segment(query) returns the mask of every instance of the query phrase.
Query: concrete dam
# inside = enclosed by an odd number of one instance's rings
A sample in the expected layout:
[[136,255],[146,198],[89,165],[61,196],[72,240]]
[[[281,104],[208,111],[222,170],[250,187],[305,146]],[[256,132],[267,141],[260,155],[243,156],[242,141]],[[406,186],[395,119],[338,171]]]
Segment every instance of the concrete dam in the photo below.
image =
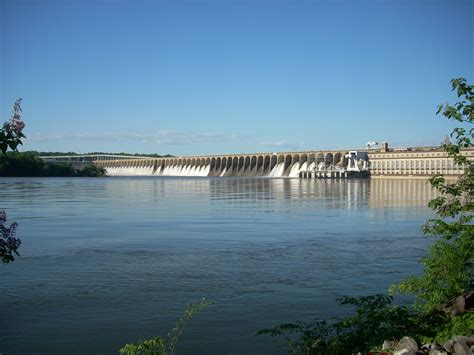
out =
[[[343,150],[242,154],[178,157],[166,157],[154,158],[139,156],[131,156],[104,154],[61,156],[46,156],[41,158],[50,163],[69,164],[79,167],[93,165],[104,168],[109,176],[196,176],[289,177],[312,177],[322,175],[334,177],[340,177],[349,172],[365,172],[372,177],[427,177],[439,174],[450,176],[458,176],[464,172],[464,166],[458,166],[442,147],[389,148],[387,144],[380,149]],[[461,154],[470,160],[474,160],[474,148],[462,149]]]
[[97,166],[105,168],[109,176],[204,176],[242,176],[251,177],[255,176],[266,177],[299,177],[300,171],[329,169],[342,170],[347,166],[348,160],[345,156],[348,151],[322,151],[320,152],[284,153],[272,153],[229,155],[184,157],[127,159],[117,160],[98,160],[93,163]]

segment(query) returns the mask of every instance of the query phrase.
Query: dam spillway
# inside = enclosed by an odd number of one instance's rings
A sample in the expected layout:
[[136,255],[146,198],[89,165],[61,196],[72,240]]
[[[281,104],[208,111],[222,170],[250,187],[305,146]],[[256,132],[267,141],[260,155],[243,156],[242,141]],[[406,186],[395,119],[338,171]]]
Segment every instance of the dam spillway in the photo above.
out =
[[104,168],[109,176],[213,176],[272,177],[299,177],[300,171],[326,169],[330,167],[334,169],[343,169],[347,162],[345,155],[346,151],[326,151],[322,152],[286,153],[272,153],[193,157],[179,157],[138,159],[106,160],[93,162],[96,166]]
[[[442,146],[433,147],[389,148],[358,150],[336,150],[293,152],[244,154],[179,157],[156,157],[130,156],[107,154],[74,155],[64,156],[44,156],[40,158],[50,163],[57,164],[94,165],[105,169],[109,176],[201,176],[284,177],[305,177],[326,174],[334,177],[350,171],[365,171],[372,177],[428,177],[438,174],[449,176],[458,176],[464,172],[464,166],[456,164],[452,157],[449,156]],[[462,149],[460,153],[470,160],[474,160],[474,148]]]

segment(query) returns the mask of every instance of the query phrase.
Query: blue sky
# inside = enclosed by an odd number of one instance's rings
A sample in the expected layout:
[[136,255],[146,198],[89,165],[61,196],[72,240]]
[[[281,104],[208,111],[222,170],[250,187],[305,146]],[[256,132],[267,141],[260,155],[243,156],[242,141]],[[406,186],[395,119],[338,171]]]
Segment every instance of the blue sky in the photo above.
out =
[[363,147],[368,140],[388,141],[391,146],[436,145],[454,126],[435,114],[437,104],[453,99],[449,84],[450,79],[461,76],[474,82],[474,1],[385,0],[361,1],[231,1],[158,1],[0,0],[0,115],[8,120],[15,97],[22,97],[27,139],[23,148],[45,151],[118,151],[183,155]]

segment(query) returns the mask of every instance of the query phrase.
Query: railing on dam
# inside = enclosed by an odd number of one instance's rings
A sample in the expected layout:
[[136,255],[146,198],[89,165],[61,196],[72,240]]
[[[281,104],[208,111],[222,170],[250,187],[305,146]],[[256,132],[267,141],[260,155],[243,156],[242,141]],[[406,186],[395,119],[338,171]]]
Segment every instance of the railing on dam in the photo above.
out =
[[146,159],[147,157],[134,156],[126,155],[102,154],[86,154],[84,155],[60,155],[40,156],[41,159],[47,162],[56,163],[62,163],[60,162],[68,163],[87,162],[106,161],[127,160]]

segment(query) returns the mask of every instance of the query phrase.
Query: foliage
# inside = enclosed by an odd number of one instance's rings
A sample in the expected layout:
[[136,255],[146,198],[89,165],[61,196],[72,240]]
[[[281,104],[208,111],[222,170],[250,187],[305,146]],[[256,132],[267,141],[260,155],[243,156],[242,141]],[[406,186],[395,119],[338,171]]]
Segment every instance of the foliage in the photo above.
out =
[[[456,182],[449,182],[442,176],[435,176],[430,181],[433,187],[441,192],[441,196],[430,201],[429,205],[436,213],[437,218],[429,220],[423,227],[423,233],[439,237],[431,246],[429,255],[420,260],[424,267],[424,273],[420,276],[412,276],[402,281],[399,285],[392,287],[392,291],[397,290],[406,293],[415,294],[418,300],[418,305],[426,311],[434,310],[451,298],[474,289],[474,271],[473,267],[474,247],[474,227],[473,223],[474,211],[474,162],[469,160],[461,152],[461,148],[469,148],[473,146],[474,128],[457,127],[450,133],[455,143],[445,142],[444,147],[450,157],[459,165],[464,166],[464,173]],[[438,112],[449,119],[467,125],[472,125],[474,121],[474,86],[466,84],[465,79],[459,78],[451,81],[453,91],[457,94],[459,101],[453,105],[446,104],[438,107]]]
[[301,322],[280,325],[274,328],[260,330],[256,335],[283,336],[287,341],[282,345],[290,352],[296,354],[349,354],[357,352],[366,352],[379,346],[387,339],[399,339],[408,334],[415,334],[420,339],[433,337],[436,333],[436,327],[444,323],[444,317],[441,313],[421,314],[408,307],[393,304],[393,296],[378,294],[358,298],[344,297],[337,299],[341,305],[351,305],[356,307],[355,312],[350,316],[330,322],[321,320],[316,320],[307,323]]
[[9,121],[4,123],[2,129],[0,129],[0,151],[4,154],[10,149],[15,151],[17,149],[18,145],[22,144],[21,139],[26,137],[22,132],[25,126],[24,122],[21,119],[21,115],[20,115],[22,111],[21,106],[21,97],[15,101],[13,108],[12,117]]
[[99,177],[106,176],[106,170],[103,168],[92,165],[84,168],[81,170],[76,170],[75,173],[76,176],[85,177]]
[[436,343],[440,344],[450,339],[453,335],[466,336],[472,336],[474,333],[474,313],[466,313],[447,320],[439,325],[436,331],[436,335],[433,337],[422,337],[421,341],[424,343],[436,342]]
[[88,177],[105,176],[106,174],[105,169],[96,167],[95,166],[87,167],[81,170],[77,170],[68,164],[54,164],[48,163],[41,159],[37,154],[30,152],[9,152],[0,159],[0,176],[19,177],[71,177],[75,176]]
[[[11,119],[3,124],[3,126],[0,130],[0,156],[6,154],[9,149],[16,151],[18,145],[22,144],[21,139],[26,137],[22,132],[25,126],[24,122],[21,119],[21,97],[15,101]],[[3,263],[9,263],[14,261],[14,254],[19,256],[18,249],[21,244],[21,240],[15,237],[16,233],[17,223],[13,222],[9,227],[5,227],[6,219],[6,212],[0,209],[0,257]],[[0,165],[4,161],[3,156]]]
[[122,348],[120,350],[120,354],[133,355],[172,355],[174,352],[179,339],[190,320],[199,312],[208,307],[212,303],[204,298],[198,302],[187,304],[186,308],[182,316],[180,317],[171,331],[166,337],[158,336],[154,338],[146,340],[141,340],[137,343],[127,344]]
[[6,220],[7,220],[5,211],[0,211],[0,256],[3,263],[9,263],[14,261],[14,257],[13,254],[19,256],[18,249],[21,244],[21,240],[19,238],[15,238],[17,225],[15,221],[8,227],[5,226]]
[[362,353],[379,349],[384,340],[397,340],[408,334],[420,343],[427,343],[434,342],[441,343],[456,335],[471,336],[474,331],[474,314],[466,313],[451,319],[441,312],[422,312],[418,309],[410,307],[393,304],[393,296],[389,295],[378,294],[358,298],[344,297],[338,299],[341,305],[352,305],[357,308],[350,316],[330,322],[317,319],[311,322],[300,322],[285,324],[272,328],[258,331],[256,335],[268,335],[274,337],[285,337],[285,342],[281,345],[291,353],[316,355],[331,354],[349,354],[358,352]]
[[63,165],[55,165],[47,164],[37,156],[29,153],[21,153],[13,152],[4,156],[0,161],[0,176],[21,176],[25,177],[38,176],[72,176],[74,172],[72,167]]

